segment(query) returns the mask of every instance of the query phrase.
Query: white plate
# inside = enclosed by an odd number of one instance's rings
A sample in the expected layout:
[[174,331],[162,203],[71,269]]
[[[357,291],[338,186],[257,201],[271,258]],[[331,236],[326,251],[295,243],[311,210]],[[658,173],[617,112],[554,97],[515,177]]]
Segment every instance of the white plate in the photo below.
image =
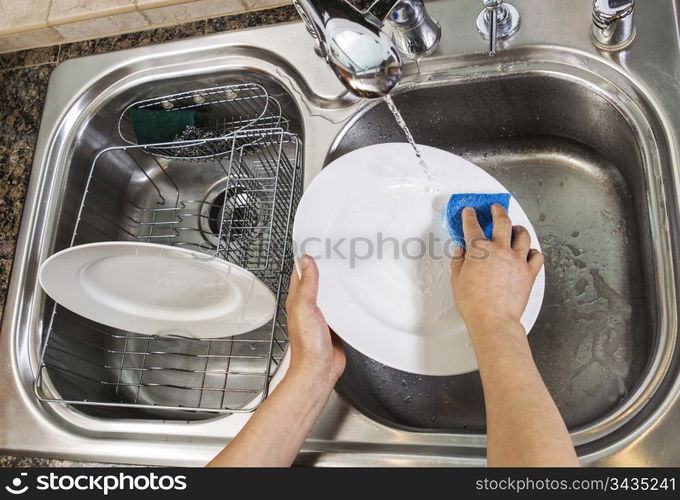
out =
[[[364,354],[384,364],[404,371],[427,375],[455,375],[477,370],[476,358],[463,321],[454,305],[450,284],[450,258],[441,256],[446,245],[450,243],[444,217],[448,200],[453,193],[495,193],[508,191],[498,181],[475,165],[453,154],[427,146],[420,147],[435,182],[428,181],[410,146],[404,142],[369,146],[352,152],[332,162],[315,177],[303,195],[295,217],[294,235],[296,258],[306,253],[316,258],[320,269],[318,304],[331,327],[350,345]],[[522,323],[528,333],[537,318],[543,299],[545,277],[542,269],[533,288],[528,305],[522,317]],[[515,199],[511,197],[509,213],[514,225],[523,225],[529,230],[534,248],[541,249],[533,226]],[[414,238],[427,242],[429,235],[437,241],[428,246],[440,254],[431,253],[419,259],[425,245]]]
[[62,306],[84,317],[112,327],[141,334],[180,335],[198,338],[212,338],[233,336],[251,331],[265,325],[273,316],[275,309],[275,297],[265,284],[251,273],[231,263],[188,250],[164,245],[130,242],[102,242],[73,247],[54,254],[42,264],[39,275],[41,285],[48,295]]

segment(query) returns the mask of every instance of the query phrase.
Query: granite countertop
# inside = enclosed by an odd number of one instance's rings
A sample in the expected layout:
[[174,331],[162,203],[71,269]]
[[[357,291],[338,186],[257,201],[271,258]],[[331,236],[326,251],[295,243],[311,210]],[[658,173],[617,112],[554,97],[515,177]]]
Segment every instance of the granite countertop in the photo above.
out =
[[[26,192],[49,78],[52,71],[59,63],[71,58],[154,44],[213,33],[299,19],[292,5],[277,8],[187,23],[176,26],[151,30],[0,55],[0,319],[3,312],[24,199]],[[59,460],[0,456],[0,467],[20,466],[57,467],[92,465]]]

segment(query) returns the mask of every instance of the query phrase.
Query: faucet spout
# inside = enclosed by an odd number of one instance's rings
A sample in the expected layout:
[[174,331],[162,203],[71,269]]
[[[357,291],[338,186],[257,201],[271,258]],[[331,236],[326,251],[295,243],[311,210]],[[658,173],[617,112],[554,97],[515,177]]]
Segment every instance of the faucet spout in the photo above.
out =
[[[439,26],[425,14],[423,0],[377,0],[364,14],[342,0],[292,0],[314,40],[316,53],[326,60],[336,75],[348,90],[359,97],[372,98],[385,96],[399,84],[402,74],[402,60],[400,51],[409,55],[418,55],[431,52],[439,40]],[[383,28],[388,19],[394,26],[390,37]]]

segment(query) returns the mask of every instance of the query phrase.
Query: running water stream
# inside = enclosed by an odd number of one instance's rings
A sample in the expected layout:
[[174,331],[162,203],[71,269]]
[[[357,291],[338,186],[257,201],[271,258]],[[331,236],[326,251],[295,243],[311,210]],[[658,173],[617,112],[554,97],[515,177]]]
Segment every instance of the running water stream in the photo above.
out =
[[407,139],[414,151],[416,156],[419,160],[419,164],[423,170],[428,180],[432,181],[433,177],[425,160],[423,159],[422,154],[417,145],[404,119],[389,94],[386,94],[383,99],[394,116],[397,123],[403,131]]

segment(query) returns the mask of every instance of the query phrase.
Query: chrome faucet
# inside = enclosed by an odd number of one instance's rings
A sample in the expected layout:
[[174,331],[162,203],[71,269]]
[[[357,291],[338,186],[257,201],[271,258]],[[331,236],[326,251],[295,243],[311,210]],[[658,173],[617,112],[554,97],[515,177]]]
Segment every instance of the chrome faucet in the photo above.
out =
[[635,6],[635,0],[594,0],[593,7],[592,39],[595,45],[605,50],[619,50],[626,47],[633,41],[635,34],[634,14]]
[[509,38],[517,32],[520,26],[520,16],[518,11],[513,5],[506,3],[502,0],[483,0],[483,4],[484,8],[477,18],[477,28],[483,38],[489,40],[489,55],[495,55],[497,48],[497,41]]
[[437,47],[441,34],[440,26],[428,15],[422,0],[378,0],[364,13],[342,0],[292,0],[315,41],[315,49],[318,55],[325,58],[337,76],[349,91],[360,97],[370,98],[386,96],[399,82],[402,74],[402,54],[408,58],[415,58],[429,54]]

